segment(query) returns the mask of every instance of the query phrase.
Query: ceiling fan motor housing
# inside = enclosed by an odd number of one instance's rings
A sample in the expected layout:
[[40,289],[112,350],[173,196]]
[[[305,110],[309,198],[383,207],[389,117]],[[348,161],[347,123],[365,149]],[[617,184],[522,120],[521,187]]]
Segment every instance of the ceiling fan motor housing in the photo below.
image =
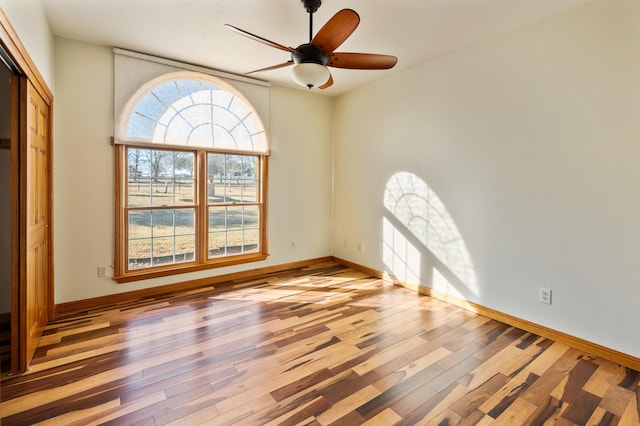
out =
[[312,45],[307,43],[299,46],[295,49],[297,51],[291,53],[293,61],[297,64],[302,63],[314,63],[322,65],[326,65],[330,59],[330,55],[323,55],[319,49]]
[[308,13],[315,13],[321,5],[321,0],[301,0],[304,6]]

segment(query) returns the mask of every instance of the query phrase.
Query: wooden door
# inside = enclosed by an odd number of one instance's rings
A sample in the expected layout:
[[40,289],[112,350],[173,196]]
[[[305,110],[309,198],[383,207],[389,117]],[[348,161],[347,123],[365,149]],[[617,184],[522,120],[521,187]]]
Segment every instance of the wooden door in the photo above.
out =
[[50,122],[50,107],[26,78],[20,78],[20,128],[21,132],[20,139],[20,225],[19,320],[19,371],[24,371],[32,359],[44,327],[48,321],[49,288],[51,265],[50,242],[51,238],[50,225],[51,214],[50,203],[51,183]]

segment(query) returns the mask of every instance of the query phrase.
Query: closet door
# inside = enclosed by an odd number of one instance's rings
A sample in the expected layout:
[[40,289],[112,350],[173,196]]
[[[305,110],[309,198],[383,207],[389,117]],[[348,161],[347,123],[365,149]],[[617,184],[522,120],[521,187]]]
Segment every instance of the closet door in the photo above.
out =
[[20,286],[19,296],[20,302],[20,370],[24,370],[31,361],[48,318],[48,296],[51,265],[51,257],[49,249],[51,236],[50,227],[51,218],[50,195],[51,190],[50,107],[26,78],[21,78],[20,89],[21,94],[20,129],[24,130],[25,138],[21,137],[20,182],[21,227]]

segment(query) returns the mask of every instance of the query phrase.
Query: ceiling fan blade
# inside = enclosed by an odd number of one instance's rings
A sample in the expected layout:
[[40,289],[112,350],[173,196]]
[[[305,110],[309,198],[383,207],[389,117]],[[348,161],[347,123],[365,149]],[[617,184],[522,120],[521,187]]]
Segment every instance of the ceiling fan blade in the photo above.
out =
[[389,69],[396,65],[397,61],[397,57],[389,55],[358,53],[337,52],[332,54],[328,63],[326,65],[337,68],[356,69]]
[[258,72],[267,71],[277,69],[288,66],[293,65],[294,62],[291,60],[284,63],[279,64],[263,68],[250,71],[244,74],[250,74]]
[[272,41],[262,37],[241,29],[229,24],[225,24],[226,27],[233,31],[237,33],[245,36],[249,38],[275,48],[281,50],[293,53],[300,53],[296,49],[289,47],[283,45]]
[[333,85],[333,79],[331,74],[330,73],[328,81],[322,85],[317,88],[321,89],[325,89]]
[[354,11],[350,9],[343,9],[336,13],[318,32],[312,40],[311,44],[320,50],[323,55],[329,55],[345,41],[353,32],[357,27],[360,21],[359,15]]

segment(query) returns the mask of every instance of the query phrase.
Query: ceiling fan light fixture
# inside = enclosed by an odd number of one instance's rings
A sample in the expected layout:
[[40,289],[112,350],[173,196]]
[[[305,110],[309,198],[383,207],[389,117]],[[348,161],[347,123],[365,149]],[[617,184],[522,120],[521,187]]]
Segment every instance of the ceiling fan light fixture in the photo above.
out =
[[308,63],[297,63],[292,69],[292,77],[296,83],[308,88],[319,87],[328,81],[330,77],[330,73],[327,67],[321,64],[306,62]]

